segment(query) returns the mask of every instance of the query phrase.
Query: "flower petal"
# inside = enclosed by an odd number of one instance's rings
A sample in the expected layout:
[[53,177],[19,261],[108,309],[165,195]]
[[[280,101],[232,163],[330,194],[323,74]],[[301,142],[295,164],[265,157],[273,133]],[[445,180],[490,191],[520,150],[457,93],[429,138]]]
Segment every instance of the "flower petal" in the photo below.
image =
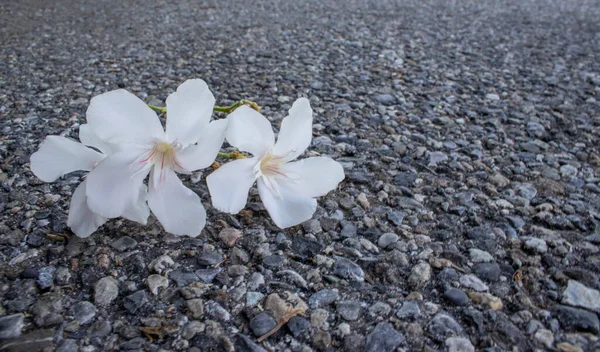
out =
[[244,208],[247,202],[248,194],[250,188],[255,180],[254,167],[258,161],[255,157],[250,159],[241,159],[232,161],[223,165],[218,169],[209,175],[206,180],[211,197],[213,206],[220,211],[236,214]]
[[127,219],[133,221],[137,222],[143,225],[147,225],[147,220],[150,214],[150,210],[147,201],[148,193],[146,184],[142,184],[140,188],[137,202],[131,207],[124,212],[122,216]]
[[33,154],[30,159],[30,166],[31,170],[37,177],[46,182],[52,182],[64,175],[77,170],[91,170],[95,164],[103,159],[104,155],[93,150],[80,143],[64,137],[56,136],[48,136],[42,143],[38,151]]
[[294,226],[310,219],[316,210],[317,205],[317,201],[313,198],[306,196],[296,194],[280,184],[279,187],[280,197],[277,197],[269,188],[260,177],[257,181],[259,194],[264,205],[271,217],[273,221],[278,227],[283,228]]
[[87,206],[86,187],[86,180],[84,180],[76,189],[71,199],[67,222],[67,224],[76,235],[83,238],[88,237],[107,221],[107,219],[91,211]]
[[166,132],[168,142],[176,141],[185,146],[196,142],[201,134],[204,127],[209,123],[215,102],[215,98],[209,89],[205,81],[198,79],[191,79],[186,81],[177,88],[177,91],[169,95],[166,101],[167,111]]
[[94,212],[106,218],[112,218],[121,216],[138,201],[139,191],[141,184],[148,173],[148,169],[135,168],[131,165],[139,156],[139,152],[135,151],[124,151],[112,154],[106,158],[88,174],[87,181],[86,194],[88,198],[88,206]]
[[237,109],[227,117],[229,122],[226,134],[226,138],[229,144],[242,151],[248,152],[257,157],[262,156],[266,152],[270,151],[274,144],[274,134],[270,122],[262,115],[248,106],[244,105]]
[[334,190],[345,177],[344,171],[341,164],[328,157],[313,157],[282,165],[282,172],[287,176],[279,181],[285,183],[285,186],[295,193],[305,196],[312,197],[317,197],[326,195],[329,191]]
[[312,138],[312,132],[313,112],[308,99],[304,98],[299,98],[294,103],[289,111],[288,116],[283,119],[277,141],[273,150],[273,154],[278,155],[285,155],[285,161],[293,160],[303,153],[310,145]]
[[141,100],[136,96],[123,89],[119,89],[102,94],[92,98],[86,113],[88,123],[93,132],[102,140],[109,143],[128,143],[145,144],[155,139],[164,139],[164,131],[160,122],[156,114]]
[[[194,237],[198,236],[205,225],[206,221],[206,213],[198,195],[184,186],[173,170],[165,171],[163,180],[158,188],[151,184],[148,196],[148,202],[153,213],[163,226],[166,231],[176,235],[186,235]],[[154,178],[150,177],[151,183]]]
[[88,124],[82,124],[79,129],[79,138],[82,144],[87,146],[92,147],[98,150],[102,153],[108,155],[113,153],[113,148],[107,143],[101,140],[92,130]]
[[189,171],[193,171],[206,168],[213,163],[224,141],[225,131],[227,127],[227,119],[217,120],[210,123],[202,130],[198,144],[188,146],[177,155],[178,163],[185,169]]

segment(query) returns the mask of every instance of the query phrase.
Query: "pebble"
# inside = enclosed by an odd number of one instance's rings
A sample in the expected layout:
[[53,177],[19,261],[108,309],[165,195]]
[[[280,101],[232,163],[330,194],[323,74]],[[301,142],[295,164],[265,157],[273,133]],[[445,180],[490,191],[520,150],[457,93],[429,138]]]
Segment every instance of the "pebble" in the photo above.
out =
[[135,248],[136,245],[137,247],[138,242],[134,239],[128,236],[124,236],[111,243],[111,247],[112,247],[117,250],[122,252],[129,249]]
[[379,323],[367,337],[364,352],[393,352],[405,339],[390,323]]
[[499,265],[495,263],[480,263],[473,266],[473,273],[479,278],[488,282],[498,282],[502,273]]
[[597,290],[588,287],[575,280],[569,280],[567,287],[563,292],[562,303],[573,306],[584,308],[595,312],[600,313],[600,292]]
[[301,335],[310,329],[310,322],[305,318],[298,316],[293,316],[289,321],[287,325],[288,328],[294,337],[297,337]]
[[197,261],[199,265],[204,266],[213,266],[222,262],[224,258],[221,254],[215,251],[211,250],[205,249],[197,256]]
[[261,312],[250,320],[250,328],[255,336],[258,337],[264,335],[274,328],[277,324],[275,320],[272,316],[265,312]]
[[124,308],[131,314],[135,314],[140,308],[148,302],[147,294],[145,290],[140,290],[124,298],[123,303]]
[[394,233],[385,233],[379,238],[377,243],[379,247],[384,249],[389,247],[396,243],[398,240],[399,236]]
[[553,346],[554,342],[554,335],[551,330],[544,329],[540,329],[535,332],[534,339],[536,340],[545,347],[549,349]]
[[411,301],[405,301],[397,312],[396,315],[399,319],[405,320],[409,319],[414,319],[420,316],[421,315],[421,311],[417,302]]
[[461,337],[451,337],[446,339],[444,343],[447,348],[447,352],[475,352],[475,349],[469,339]]
[[430,332],[433,336],[432,337],[438,341],[444,341],[446,337],[458,336],[463,334],[463,328],[455,319],[448,315],[442,313],[438,313],[431,321],[428,328]]
[[221,230],[218,236],[219,238],[227,247],[232,248],[235,246],[237,240],[242,236],[242,232],[240,230],[233,228],[223,228],[225,229]]
[[346,321],[355,321],[360,317],[362,308],[360,303],[356,301],[345,300],[337,302],[336,310],[339,315]]
[[149,267],[150,271],[159,274],[164,275],[162,274],[167,274],[167,269],[173,266],[175,263],[171,257],[167,255],[162,255],[150,262]]
[[465,287],[470,288],[476,291],[482,292],[483,291],[487,291],[489,288],[486,284],[482,282],[479,278],[474,275],[470,274],[466,275],[462,275],[459,280],[461,285]]
[[524,245],[525,248],[541,254],[545,253],[549,250],[548,249],[546,242],[542,239],[536,238],[529,238],[525,240]]
[[585,310],[561,305],[557,305],[554,310],[562,327],[568,331],[578,331],[591,332],[596,334],[600,333],[600,322],[597,315]]
[[334,274],[342,278],[357,281],[364,281],[364,273],[361,267],[355,263],[345,258],[338,257],[334,265]]
[[94,303],[100,306],[107,307],[118,297],[119,293],[119,283],[115,278],[111,277],[104,277],[97,282],[94,287]]
[[82,325],[84,325],[91,322],[97,313],[97,309],[91,302],[83,301],[72,306],[70,310],[70,314]]
[[150,291],[154,296],[158,295],[160,287],[161,288],[167,288],[169,285],[168,279],[165,277],[161,275],[155,274],[151,274],[147,279],[147,284]]
[[24,326],[24,314],[17,314],[9,315],[0,317],[0,340],[8,339],[13,338],[19,337],[21,335],[21,331]]
[[337,289],[324,289],[315,293],[310,297],[308,301],[308,305],[312,308],[317,308],[324,307],[331,304],[335,302],[339,299],[339,294]]
[[429,281],[431,277],[431,266],[427,263],[419,263],[412,268],[411,273],[409,278],[409,282],[415,287],[421,287]]
[[470,260],[474,263],[482,263],[487,262],[485,263],[493,262],[494,260],[493,256],[489,253],[485,251],[476,248],[473,248],[469,249],[469,254]]
[[455,305],[460,306],[467,305],[469,301],[467,294],[463,291],[455,288],[452,288],[447,290],[444,294],[444,298],[451,302]]

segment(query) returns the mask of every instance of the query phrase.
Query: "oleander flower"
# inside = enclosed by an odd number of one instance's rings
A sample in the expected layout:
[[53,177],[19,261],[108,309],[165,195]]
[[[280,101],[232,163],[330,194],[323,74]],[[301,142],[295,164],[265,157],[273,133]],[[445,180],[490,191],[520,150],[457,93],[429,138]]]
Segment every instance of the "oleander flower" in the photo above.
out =
[[[90,171],[108,155],[112,153],[113,149],[110,145],[101,141],[90,129],[88,125],[81,125],[79,132],[80,143],[61,136],[48,136],[42,143],[38,151],[31,155],[30,168],[37,177],[46,182],[53,182],[63,175],[79,170]],[[72,196],[69,209],[67,224],[78,237],[88,237],[109,219],[92,212],[87,205],[86,186],[88,181],[84,180],[76,189]],[[146,185],[141,185],[137,190],[136,201],[119,215],[145,225],[150,212],[146,200]],[[86,146],[95,148],[95,150]]]
[[134,95],[124,90],[117,90],[102,94],[93,98],[87,111],[87,121],[92,131],[103,141],[119,146],[118,150],[100,162],[88,175],[86,191],[88,207],[95,213],[109,218],[118,216],[137,201],[137,190],[150,173],[147,200],[151,210],[167,232],[177,235],[198,236],[206,224],[206,213],[198,195],[183,185],[176,173],[186,174],[210,166],[216,157],[223,142],[227,120],[210,121],[215,99],[203,80],[195,79],[184,82],[166,100],[167,114],[165,130],[154,111]]
[[261,200],[276,225],[281,228],[293,226],[310,219],[315,211],[317,204],[315,197],[323,196],[335,188],[345,177],[342,165],[328,157],[313,157],[297,161],[293,161],[307,149],[312,139],[312,111],[308,99],[300,98],[292,106],[287,117],[283,119],[276,144],[271,125],[267,119],[256,111],[246,106],[237,109],[227,117],[228,127],[225,136],[228,143],[240,150],[253,154],[252,158],[236,160],[225,164],[207,177],[207,183],[214,207],[221,211],[236,214],[245,207],[250,187],[256,182]]

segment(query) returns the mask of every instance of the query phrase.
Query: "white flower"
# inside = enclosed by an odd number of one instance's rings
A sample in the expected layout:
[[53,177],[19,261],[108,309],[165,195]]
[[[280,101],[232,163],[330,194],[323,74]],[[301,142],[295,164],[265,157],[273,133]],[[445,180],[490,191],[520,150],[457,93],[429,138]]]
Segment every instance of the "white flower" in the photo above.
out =
[[[37,177],[46,182],[52,182],[64,175],[77,170],[90,171],[108,155],[112,153],[112,148],[92,133],[88,125],[81,125],[79,134],[82,144],[61,136],[48,136],[42,143],[38,151],[31,155],[31,170]],[[71,199],[67,224],[78,237],[88,237],[108,220],[92,211],[87,207],[86,186],[87,182],[84,180],[76,189]],[[137,201],[120,215],[128,219],[145,224],[149,215],[149,210],[146,201],[146,186],[138,187]],[[99,152],[85,146],[87,145],[99,150]]]
[[309,147],[312,137],[312,111],[308,99],[300,98],[292,106],[287,117],[283,119],[278,139],[276,144],[270,123],[263,115],[246,106],[240,107],[228,116],[229,123],[226,135],[227,142],[238,149],[253,154],[252,158],[232,161],[222,166],[207,177],[207,182],[212,199],[213,206],[221,211],[232,213],[237,213],[245,207],[250,187],[257,181],[259,195],[277,227],[284,228],[293,226],[310,219],[315,211],[317,203],[314,197],[322,196],[334,189],[345,177],[342,165],[327,157],[315,157],[292,162]]
[[223,142],[227,121],[220,120],[209,123],[215,100],[203,79],[187,80],[166,99],[167,115],[165,131],[154,111],[134,95],[124,90],[116,90],[94,97],[87,111],[87,120],[91,129],[102,141],[118,146],[118,150],[99,163],[88,176],[86,191],[88,207],[94,212],[108,218],[119,216],[137,201],[139,187],[150,172],[148,203],[152,211],[167,232],[177,235],[198,236],[205,225],[206,214],[198,195],[183,185],[176,173],[187,173],[210,166],[214,160]]

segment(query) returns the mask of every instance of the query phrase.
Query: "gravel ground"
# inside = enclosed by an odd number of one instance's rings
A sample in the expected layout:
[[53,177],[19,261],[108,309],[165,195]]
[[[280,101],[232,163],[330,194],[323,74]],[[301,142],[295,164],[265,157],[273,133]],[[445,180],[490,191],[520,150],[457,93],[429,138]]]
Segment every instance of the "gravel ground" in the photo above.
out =
[[[338,1],[205,1],[21,1],[0,2],[0,300],[0,350],[31,351],[171,350],[210,351],[509,351],[597,351],[600,347],[600,149],[600,3],[592,0]],[[152,217],[147,226],[113,219],[87,240],[72,236],[65,223],[69,199],[83,174],[73,173],[49,185],[40,181],[29,171],[29,157],[48,133],[76,137],[91,96],[124,87],[150,103],[158,105],[187,78],[205,78],[221,106],[242,98],[257,101],[276,127],[296,97],[308,96],[315,111],[314,139],[309,153],[332,156],[343,164],[347,177],[338,190],[321,199],[313,220],[284,231],[275,228],[253,190],[248,207],[235,217],[213,210],[202,172],[183,179],[203,199],[208,213],[208,226],[197,239],[177,238],[166,234]],[[257,339],[280,323],[281,329],[261,343]]]

